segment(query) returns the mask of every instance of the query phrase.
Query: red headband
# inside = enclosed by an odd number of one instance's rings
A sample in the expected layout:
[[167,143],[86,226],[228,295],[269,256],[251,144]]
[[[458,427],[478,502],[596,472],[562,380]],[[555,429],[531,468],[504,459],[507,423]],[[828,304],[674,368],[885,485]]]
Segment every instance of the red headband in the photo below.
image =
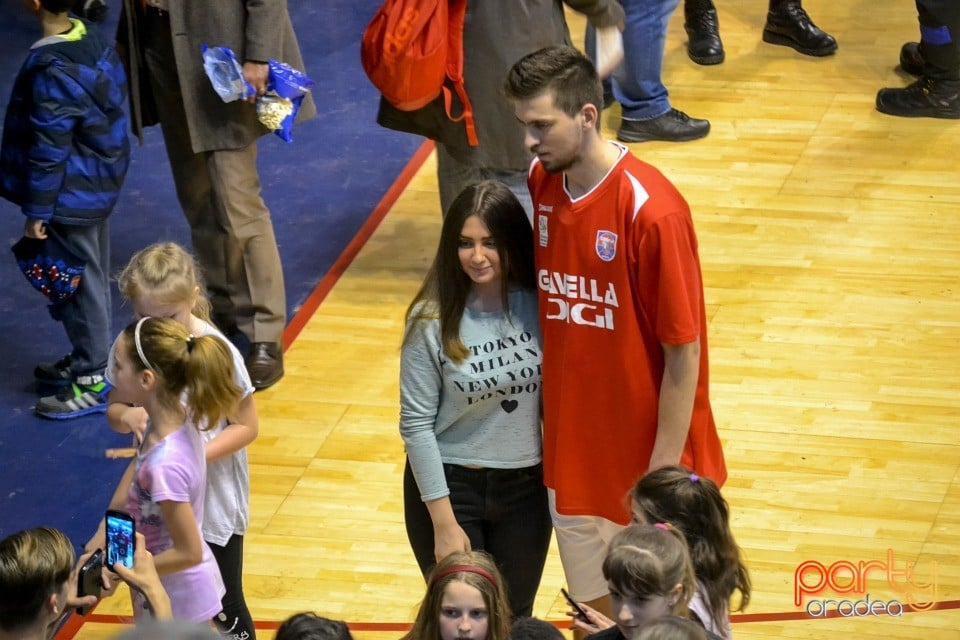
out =
[[434,584],[444,577],[451,574],[461,572],[473,573],[479,575],[484,578],[495,587],[497,583],[493,576],[487,571],[479,567],[471,565],[453,565],[432,576],[430,584]]

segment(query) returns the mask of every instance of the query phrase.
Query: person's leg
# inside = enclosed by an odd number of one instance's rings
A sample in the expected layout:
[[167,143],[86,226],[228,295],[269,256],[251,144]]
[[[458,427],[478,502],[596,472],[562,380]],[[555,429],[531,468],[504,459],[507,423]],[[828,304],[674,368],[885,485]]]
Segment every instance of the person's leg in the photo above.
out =
[[769,0],[768,14],[762,36],[764,42],[790,47],[803,54],[813,56],[824,56],[832,54],[837,50],[837,42],[833,37],[816,26],[802,7],[801,0]]
[[[612,618],[608,587],[602,573],[602,565],[610,540],[624,527],[598,517],[560,514],[556,511],[556,500],[554,491],[548,488],[548,504],[553,522],[561,560],[569,591],[574,600],[587,604],[609,618]],[[583,640],[584,634],[574,633],[576,640]]]
[[210,548],[219,568],[226,592],[221,602],[223,609],[214,621],[218,631],[228,639],[237,640],[255,640],[256,634],[253,620],[244,597],[242,583],[243,555],[243,536],[233,535],[224,547],[208,542]]
[[[457,465],[444,464],[444,470],[451,503],[457,523],[465,532],[474,550],[485,550],[485,545],[483,526],[486,478],[482,469],[471,469]],[[421,499],[419,490],[408,461],[404,474],[404,503],[405,523],[409,541],[425,578],[435,565],[433,525],[428,512]]]
[[48,234],[47,245],[57,251],[71,254],[82,260],[85,266],[76,292],[64,302],[51,304],[50,314],[63,325],[72,346],[70,357],[71,383],[55,395],[40,398],[36,406],[37,413],[47,418],[66,419],[106,410],[105,396],[108,389],[103,377],[112,337],[111,324],[109,226],[106,219],[91,226],[67,226],[52,222],[47,225]]
[[174,58],[168,15],[150,11],[145,14],[143,33],[144,57],[148,78],[154,98],[179,203],[190,228],[193,249],[203,274],[215,324],[228,335],[237,329],[232,289],[227,276],[225,249],[226,234],[218,221],[208,169],[208,154],[193,152],[177,71],[173,63]]
[[679,0],[622,0],[626,16],[623,34],[624,62],[613,74],[613,94],[622,107],[622,123],[616,137],[625,142],[640,142],[650,140],[682,141],[700,138],[709,133],[709,122],[692,118],[670,106],[667,90],[661,80],[662,66],[667,27],[671,15]]
[[422,574],[426,578],[435,564],[433,526],[428,510],[421,499],[419,490],[408,461],[405,466],[403,478],[404,522],[408,540]]
[[256,164],[257,146],[252,144],[242,149],[210,151],[208,167],[218,221],[225,235],[224,248],[227,281],[231,290],[238,328],[251,342],[251,351],[247,359],[247,368],[256,389],[268,388],[283,376],[281,339],[286,319],[286,301],[282,266],[270,213],[261,196],[261,186]]
[[484,178],[480,169],[463,163],[450,154],[442,143],[436,143],[437,170],[438,188],[441,206],[441,214],[444,218],[452,203],[462,190],[469,186],[481,182]]
[[954,0],[916,0],[921,37],[919,52],[923,61],[923,75],[935,80],[960,81],[960,8],[960,4]]
[[487,471],[489,481],[487,487],[487,513],[484,525],[486,550],[495,558],[507,584],[512,614],[515,618],[531,616],[548,551],[552,528],[541,464],[529,468],[505,470],[491,469]]
[[952,0],[916,0],[921,41],[914,49],[909,42],[901,49],[901,66],[910,72],[909,66],[916,65],[921,73],[919,79],[905,88],[884,88],[877,93],[876,108],[883,113],[904,117],[933,117],[951,119],[960,119],[960,43],[956,40],[960,33],[960,4]]
[[719,23],[716,9],[712,0],[684,0],[685,30],[688,36],[687,52],[689,57],[698,64],[705,65],[713,65],[722,63],[725,58],[725,54],[719,32]]
[[487,178],[497,180],[505,184],[520,202],[532,224],[533,216],[533,205],[527,182],[527,171],[488,170],[484,172]]

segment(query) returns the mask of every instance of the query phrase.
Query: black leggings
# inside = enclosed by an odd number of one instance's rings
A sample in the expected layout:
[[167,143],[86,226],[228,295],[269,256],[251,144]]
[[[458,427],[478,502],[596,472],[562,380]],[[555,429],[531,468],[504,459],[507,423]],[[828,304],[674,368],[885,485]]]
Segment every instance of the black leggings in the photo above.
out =
[[226,589],[222,602],[222,612],[213,620],[217,628],[223,636],[236,640],[255,640],[256,635],[253,620],[244,598],[242,586],[243,536],[234,534],[224,547],[208,542],[217,563]]

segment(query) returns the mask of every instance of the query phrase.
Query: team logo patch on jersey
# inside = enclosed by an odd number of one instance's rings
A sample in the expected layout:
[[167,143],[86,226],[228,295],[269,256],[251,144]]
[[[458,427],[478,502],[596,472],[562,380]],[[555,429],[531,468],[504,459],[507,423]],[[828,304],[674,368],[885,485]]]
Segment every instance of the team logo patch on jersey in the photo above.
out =
[[608,262],[613,260],[616,254],[617,234],[607,230],[598,230],[596,240],[596,251],[598,256],[603,260]]
[[538,221],[537,225],[539,238],[539,245],[542,247],[546,247],[548,243],[548,223],[546,215],[540,214],[538,217]]

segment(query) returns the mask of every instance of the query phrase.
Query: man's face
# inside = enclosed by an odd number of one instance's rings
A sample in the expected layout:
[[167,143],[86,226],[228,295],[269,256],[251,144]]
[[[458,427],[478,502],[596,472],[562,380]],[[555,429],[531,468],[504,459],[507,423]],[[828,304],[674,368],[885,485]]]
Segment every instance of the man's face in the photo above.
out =
[[516,101],[515,106],[515,115],[524,127],[525,131],[524,143],[539,159],[545,170],[551,173],[564,172],[580,162],[585,135],[585,128],[583,110],[571,118],[554,104],[554,92],[551,90],[533,98]]

